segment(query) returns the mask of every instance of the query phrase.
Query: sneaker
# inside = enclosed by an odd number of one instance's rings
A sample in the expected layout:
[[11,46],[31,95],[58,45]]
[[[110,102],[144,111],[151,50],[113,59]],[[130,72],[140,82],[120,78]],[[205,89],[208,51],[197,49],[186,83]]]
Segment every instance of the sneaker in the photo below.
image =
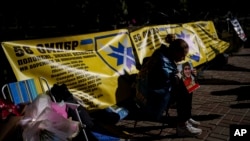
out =
[[196,128],[192,126],[192,125],[187,122],[185,126],[177,126],[177,135],[180,136],[197,136],[201,134],[202,133],[202,129]]
[[188,121],[188,124],[189,122],[192,126],[197,127],[200,125],[200,122],[193,120],[195,119],[190,118]]

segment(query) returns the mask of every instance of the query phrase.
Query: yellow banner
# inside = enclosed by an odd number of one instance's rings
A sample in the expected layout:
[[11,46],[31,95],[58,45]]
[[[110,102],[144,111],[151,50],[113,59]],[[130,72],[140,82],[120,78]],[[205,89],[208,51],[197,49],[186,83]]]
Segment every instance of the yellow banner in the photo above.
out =
[[151,56],[155,49],[159,48],[162,45],[160,44],[164,44],[169,45],[165,41],[166,36],[169,34],[175,34],[177,38],[180,38],[185,40],[189,45],[190,49],[185,61],[190,60],[192,60],[191,61],[194,67],[195,66],[202,64],[207,61],[206,58],[204,51],[202,48],[203,44],[199,42],[198,37],[193,31],[183,27],[182,25],[176,24],[172,24],[170,25],[163,25],[147,27],[142,28],[137,30],[130,33],[131,39],[132,41],[138,56],[139,63],[142,64],[144,58],[147,57]]
[[[10,42],[3,42],[2,46],[10,64],[18,81],[33,78],[38,82],[38,77],[42,76],[48,80],[50,87],[54,84],[66,84],[71,92],[82,99],[85,105],[88,110],[99,109],[105,108],[116,103],[124,97],[124,96],[129,94],[124,91],[118,90],[123,84],[118,82],[119,78],[125,75],[129,75],[137,73],[134,54],[128,31],[126,30],[116,30],[112,31],[73,36],[52,38],[31,40],[16,41]],[[41,93],[41,89],[37,90]]]
[[[125,29],[89,34],[70,36],[53,38],[4,42],[3,41],[2,46],[15,75],[18,81],[34,78],[37,87],[40,83],[38,78],[42,76],[48,80],[50,88],[55,84],[66,84],[72,94],[82,99],[85,105],[88,110],[98,109],[102,109],[115,104],[125,99],[130,96],[131,92],[130,76],[136,74],[138,71],[136,67],[142,64],[144,58],[151,56],[155,49],[159,48],[163,44],[169,45],[165,41],[165,37],[169,34],[175,34],[177,38],[185,39],[189,46],[189,53],[184,62],[191,61],[192,65],[195,67],[213,59],[217,54],[222,53],[229,47],[229,43],[219,40],[212,21],[199,21],[195,22],[182,24],[176,24],[149,26],[141,28],[130,33]],[[42,94],[42,89],[38,87],[38,92]]]
[[216,30],[212,21],[200,21],[196,22],[188,23],[183,24],[183,27],[192,31],[198,36],[201,44],[204,44],[200,47],[202,47],[202,50],[204,50],[207,61],[210,61],[215,58],[215,56],[219,54],[224,52],[230,45],[229,43],[219,39],[217,34]]

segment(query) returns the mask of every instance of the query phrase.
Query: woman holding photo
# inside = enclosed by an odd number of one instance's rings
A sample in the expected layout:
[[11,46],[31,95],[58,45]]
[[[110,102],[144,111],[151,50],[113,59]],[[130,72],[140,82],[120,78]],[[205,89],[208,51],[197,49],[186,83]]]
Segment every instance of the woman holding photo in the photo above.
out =
[[191,118],[191,103],[190,95],[185,86],[182,80],[181,75],[177,68],[177,62],[183,61],[188,53],[189,47],[186,41],[182,39],[175,39],[174,35],[171,34],[166,37],[166,41],[169,43],[169,47],[164,44],[163,43],[161,47],[154,51],[153,55],[143,64],[141,69],[137,76],[136,83],[136,98],[135,96],[136,103],[142,110],[146,112],[147,116],[153,119],[160,119],[163,113],[168,107],[170,104],[170,99],[174,99],[176,101],[177,115],[177,126],[176,130],[178,136],[196,136],[202,134],[202,129],[195,127],[201,123],[196,121]]

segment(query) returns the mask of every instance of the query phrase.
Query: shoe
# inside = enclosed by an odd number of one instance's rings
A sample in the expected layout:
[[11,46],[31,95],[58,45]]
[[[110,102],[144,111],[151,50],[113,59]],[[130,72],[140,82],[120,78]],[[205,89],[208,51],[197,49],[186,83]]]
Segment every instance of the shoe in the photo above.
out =
[[192,126],[197,127],[200,125],[200,122],[193,120],[195,119],[190,118],[188,121],[188,124],[189,122]]
[[185,126],[177,126],[177,135],[180,136],[191,136],[191,137],[200,135],[202,133],[202,129],[197,128],[192,126],[192,125],[187,122],[186,122]]

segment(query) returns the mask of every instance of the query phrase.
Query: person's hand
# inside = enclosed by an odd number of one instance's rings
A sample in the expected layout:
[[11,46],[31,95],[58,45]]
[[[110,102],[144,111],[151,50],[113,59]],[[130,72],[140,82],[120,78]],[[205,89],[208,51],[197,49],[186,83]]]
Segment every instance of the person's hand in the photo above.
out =
[[180,79],[182,78],[182,76],[180,72],[179,72],[175,74],[177,75],[176,76]]
[[195,76],[197,76],[197,72],[196,68],[193,68],[192,70],[192,74]]

